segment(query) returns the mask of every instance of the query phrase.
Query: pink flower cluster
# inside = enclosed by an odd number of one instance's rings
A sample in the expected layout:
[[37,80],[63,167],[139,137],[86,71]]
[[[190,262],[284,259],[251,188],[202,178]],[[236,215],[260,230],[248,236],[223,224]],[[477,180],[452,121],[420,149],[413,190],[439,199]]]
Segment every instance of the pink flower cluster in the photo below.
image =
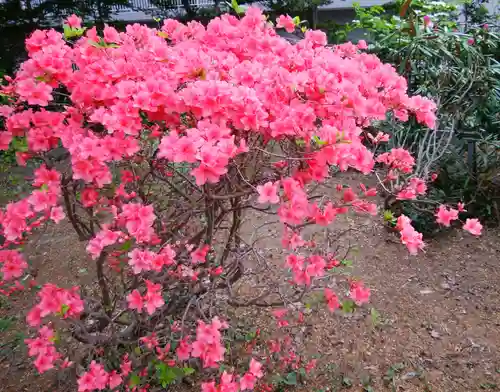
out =
[[8,280],[15,279],[21,277],[24,271],[28,266],[22,254],[15,250],[0,250],[0,263],[1,267],[0,271],[2,274],[2,280]]
[[377,162],[385,164],[392,169],[396,169],[404,173],[411,173],[415,164],[415,160],[407,150],[400,148],[393,148],[390,152],[384,153],[377,157]]
[[417,232],[411,224],[411,219],[405,216],[406,215],[401,215],[397,220],[396,229],[400,232],[401,242],[406,245],[411,255],[416,255],[418,252],[418,250],[423,250],[424,246],[423,238],[422,234]]
[[145,205],[138,203],[130,203],[122,205],[122,211],[118,216],[118,223],[126,228],[130,236],[131,236],[139,243],[146,243],[152,241],[156,236],[152,226],[156,218],[153,207],[152,205]]
[[[61,194],[60,183],[60,174],[55,170],[50,170],[43,166],[35,170],[33,186],[40,188],[34,190],[30,196],[19,201],[8,203],[4,211],[0,211],[0,232],[5,236],[8,241],[15,241],[21,239],[25,233],[29,232],[43,221],[49,218],[59,223],[64,217],[64,213],[61,207],[57,206]],[[40,216],[41,212],[45,214]]]
[[295,284],[300,285],[310,285],[312,277],[319,277],[324,276],[327,264],[324,258],[318,255],[313,255],[307,258],[292,254],[288,256],[287,255],[286,264],[291,270],[293,274],[293,280]]
[[442,224],[444,226],[449,227],[452,221],[457,220],[458,220],[459,216],[459,212],[458,210],[441,205],[438,209],[435,215],[436,217],[436,221],[438,224]]
[[204,368],[213,367],[218,367],[218,362],[223,361],[225,351],[220,330],[228,327],[227,323],[220,321],[217,317],[213,318],[211,323],[207,324],[201,320],[198,321],[198,326],[196,332],[196,340],[192,343],[191,350],[191,356],[195,358],[200,358],[201,361]]
[[158,253],[147,250],[142,250],[137,248],[133,250],[128,254],[129,258],[128,264],[130,265],[134,274],[138,274],[144,271],[161,271],[164,266],[170,266],[175,264],[175,252],[168,244]]
[[115,244],[120,238],[123,232],[117,231],[113,231],[107,228],[105,228],[98,232],[95,237],[90,240],[86,248],[87,252],[90,254],[93,259],[97,259],[103,251],[105,247]]
[[201,392],[236,392],[248,390],[254,390],[257,381],[264,376],[262,369],[262,364],[253,358],[250,360],[249,370],[244,375],[239,378],[239,382],[234,375],[225,371],[221,376],[219,385],[217,385],[215,381],[201,383]]
[[404,200],[411,200],[415,199],[419,195],[424,195],[427,191],[427,186],[424,180],[414,177],[409,180],[408,185],[402,190],[397,194],[397,199]]
[[215,183],[219,182],[220,177],[226,173],[229,161],[237,155],[248,151],[245,144],[245,139],[241,139],[239,148],[235,143],[235,136],[231,134],[231,130],[226,127],[222,127],[205,120],[198,121],[197,128],[186,129],[184,137],[175,131],[171,132],[167,136],[163,137],[159,149],[158,158],[165,158],[173,162],[179,162],[198,163],[198,166],[190,172],[195,177],[197,185],[203,185],[206,183]]
[[52,314],[53,315],[57,314],[64,318],[73,317],[78,317],[84,308],[84,303],[79,294],[78,293],[78,287],[74,287],[69,290],[62,288],[60,288],[52,284],[45,284],[39,292],[38,297],[40,301],[27,315],[27,321],[30,326],[38,326],[42,323],[42,318]]
[[128,307],[131,309],[135,309],[139,314],[145,309],[148,314],[151,315],[159,308],[165,304],[164,300],[161,293],[163,287],[159,284],[155,284],[149,280],[145,280],[147,290],[145,295],[141,295],[141,293],[136,289],[131,292],[127,297]]
[[361,305],[369,302],[370,294],[370,289],[365,287],[362,282],[352,282],[350,286],[350,290],[349,295],[354,301],[357,305]]
[[55,339],[54,331],[50,328],[46,326],[40,328],[38,332],[38,337],[31,339],[25,339],[25,342],[29,348],[28,355],[36,358],[34,364],[39,373],[43,373],[53,368],[54,368],[54,362],[60,358],[60,354],[57,351],[54,345]]
[[115,369],[111,372],[107,372],[102,364],[92,361],[89,366],[89,370],[81,375],[78,380],[78,392],[92,392],[96,390],[103,390],[108,388],[112,390],[123,384],[123,376],[127,375],[122,372],[120,375]]

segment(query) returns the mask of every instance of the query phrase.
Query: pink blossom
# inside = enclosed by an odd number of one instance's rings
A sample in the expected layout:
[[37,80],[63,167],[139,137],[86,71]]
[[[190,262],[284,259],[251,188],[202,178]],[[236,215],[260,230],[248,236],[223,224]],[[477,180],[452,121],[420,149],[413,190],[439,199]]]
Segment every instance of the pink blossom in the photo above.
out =
[[257,378],[262,378],[264,374],[263,375],[262,368],[262,364],[253,358],[252,358],[250,362],[249,368],[249,372],[255,376]]
[[482,235],[481,234],[481,232],[483,227],[479,221],[478,219],[474,219],[468,218],[465,223],[463,227],[463,229],[467,231],[476,236]]
[[138,311],[138,313],[141,313],[144,306],[144,304],[142,296],[138,290],[134,290],[127,296],[128,308],[130,309],[134,309]]
[[8,131],[2,131],[4,132],[0,132],[0,150],[8,150],[9,148],[10,143],[12,139],[12,133]]
[[120,41],[119,35],[116,29],[107,25],[105,25],[103,33],[104,33],[104,38],[105,42],[110,43],[119,43]]
[[368,46],[365,40],[359,40],[357,44],[358,49],[363,50],[367,49],[368,47]]
[[278,195],[278,189],[279,183],[268,182],[263,185],[258,185],[257,190],[259,194],[258,202],[262,204],[268,203],[275,204],[279,203],[280,199]]
[[108,381],[108,385],[110,389],[114,389],[116,388],[123,383],[123,380],[121,375],[119,374],[114,370],[109,375]]
[[291,33],[295,31],[295,24],[292,18],[288,15],[280,15],[276,20],[276,27],[279,28],[284,28],[287,32]]
[[248,390],[253,390],[257,379],[251,372],[247,372],[241,377],[239,382],[241,391]]
[[62,207],[58,206],[59,207],[53,207],[50,212],[50,219],[51,219],[57,224],[61,222],[66,216]]
[[459,211],[452,208],[447,208],[446,206],[442,205],[440,205],[435,215],[437,219],[436,220],[437,223],[449,227],[452,221],[457,220],[458,218]]
[[430,16],[426,15],[423,18],[425,28],[426,27],[432,29],[434,25],[434,24],[431,19]]
[[206,257],[210,249],[210,245],[206,245],[202,247],[197,249],[190,254],[192,262],[194,265],[207,262],[206,261]]
[[82,19],[77,16],[74,14],[70,15],[65,21],[65,24],[72,28],[79,29],[77,28],[81,28]]
[[78,380],[78,392],[91,392],[95,390],[101,390],[105,389],[108,383],[109,379],[109,375],[104,369],[103,365],[99,364],[94,361],[92,361],[90,365],[89,370],[81,375]]
[[147,291],[143,298],[144,302],[144,307],[149,315],[153,314],[155,311],[157,309],[164,305],[164,301],[161,294],[161,290],[162,286],[159,284],[155,284],[148,280],[145,280]]
[[177,356],[180,361],[185,361],[189,359],[191,355],[190,354],[192,349],[190,344],[188,340],[188,338],[183,338],[179,343],[178,348],[177,346],[176,352]]
[[10,280],[21,277],[24,272],[28,267],[28,265],[25,260],[22,254],[15,250],[0,250],[0,264],[1,266],[0,271],[2,274],[4,280]]
[[352,282],[351,285],[349,294],[352,299],[354,300],[357,305],[361,305],[365,303],[369,302],[370,294],[370,289],[365,287],[364,286],[361,282]]
[[340,304],[338,298],[334,292],[330,289],[325,287],[324,291],[324,295],[327,302],[328,307],[331,312],[333,312],[337,309],[340,308]]

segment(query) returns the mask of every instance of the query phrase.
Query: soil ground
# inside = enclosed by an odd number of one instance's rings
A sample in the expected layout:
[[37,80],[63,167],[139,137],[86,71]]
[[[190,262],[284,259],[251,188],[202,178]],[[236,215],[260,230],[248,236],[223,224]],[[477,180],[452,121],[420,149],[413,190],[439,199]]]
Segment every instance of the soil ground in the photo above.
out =
[[[406,391],[467,392],[500,389],[500,274],[498,266],[500,259],[500,230],[489,229],[478,239],[458,230],[427,242],[426,252],[411,257],[394,235],[385,230],[381,224],[364,217],[355,217],[337,221],[334,229],[357,228],[341,240],[357,244],[357,249],[352,257],[356,276],[360,276],[372,290],[372,298],[368,307],[349,315],[331,314],[324,310],[315,313],[309,321],[310,329],[307,351],[321,355],[316,374],[297,390],[304,391]],[[33,294],[25,293],[0,304],[0,392],[57,392],[76,391],[75,387],[60,380],[54,384],[54,374],[39,377],[34,374],[22,342],[27,333],[24,323],[25,314],[33,302]],[[93,264],[88,258],[82,258],[84,247],[73,234],[68,224],[49,228],[29,250],[31,260],[38,264],[38,283],[50,281],[67,287],[79,282],[92,286]],[[279,261],[280,240],[277,226],[266,226],[267,238],[261,246]],[[257,311],[241,311],[239,315],[264,326],[269,320],[268,309]],[[258,223],[251,219],[246,228],[249,234]],[[10,326],[1,323],[8,318],[13,318]],[[373,317],[372,308],[376,310],[378,317]]]

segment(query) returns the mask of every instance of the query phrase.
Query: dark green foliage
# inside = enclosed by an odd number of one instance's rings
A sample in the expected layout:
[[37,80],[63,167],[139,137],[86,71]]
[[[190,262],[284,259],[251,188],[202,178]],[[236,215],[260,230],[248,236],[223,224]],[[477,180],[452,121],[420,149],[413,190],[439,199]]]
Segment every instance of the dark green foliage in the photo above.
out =
[[[411,95],[419,94],[432,98],[438,105],[438,130],[433,133],[411,121],[404,126],[390,119],[379,123],[376,127],[393,135],[388,147],[405,146],[417,159],[417,176],[428,179],[432,173],[439,173],[438,179],[431,184],[426,201],[418,203],[412,202],[398,203],[398,213],[404,213],[414,220],[415,227],[427,234],[434,233],[439,229],[433,215],[438,203],[456,203],[464,200],[470,213],[486,220],[500,221],[500,126],[500,36],[492,29],[481,24],[488,19],[481,13],[485,10],[479,2],[469,4],[468,19],[465,24],[458,24],[458,10],[455,4],[420,0],[414,1],[398,0],[393,6],[363,9],[356,5],[357,20],[345,28],[344,33],[361,28],[367,32],[370,52],[378,55],[382,61],[393,64],[401,75],[406,78]],[[435,26],[424,26],[423,16],[429,16]],[[333,36],[342,37],[337,31]]]

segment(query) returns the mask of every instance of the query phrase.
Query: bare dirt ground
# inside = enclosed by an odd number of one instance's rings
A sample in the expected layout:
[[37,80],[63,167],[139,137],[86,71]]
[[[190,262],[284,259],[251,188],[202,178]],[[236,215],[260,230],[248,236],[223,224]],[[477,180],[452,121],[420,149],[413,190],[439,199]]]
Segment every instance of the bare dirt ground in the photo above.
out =
[[[498,267],[500,260],[500,231],[496,229],[486,230],[481,238],[477,239],[459,230],[427,242],[426,252],[412,258],[392,233],[387,232],[381,224],[365,217],[354,217],[337,221],[334,226],[338,230],[350,227],[356,228],[341,240],[355,244],[358,248],[350,258],[354,261],[355,275],[362,277],[372,291],[371,303],[365,308],[350,315],[332,314],[322,309],[309,318],[310,336],[307,342],[307,352],[321,354],[317,371],[305,384],[295,389],[302,391],[409,391],[464,392],[500,389],[500,273]],[[23,346],[21,333],[26,333],[24,317],[33,299],[33,294],[25,293],[17,297],[0,303],[0,321],[12,316],[12,325],[4,330],[0,322],[0,392],[63,392],[77,390],[63,383],[53,384],[53,374],[40,378],[35,376]],[[79,243],[67,224],[47,230],[30,252],[32,260],[39,264],[37,281],[42,284],[49,281],[68,287],[83,279],[84,284],[92,285],[93,262],[82,257],[84,244]],[[278,226],[265,227],[267,238],[261,245],[270,256],[281,261]],[[241,311],[234,314],[263,325],[269,322],[269,313],[266,309],[257,311]],[[245,228],[249,232],[262,221],[254,222],[250,221]],[[379,317],[372,317],[371,308],[377,309]]]

